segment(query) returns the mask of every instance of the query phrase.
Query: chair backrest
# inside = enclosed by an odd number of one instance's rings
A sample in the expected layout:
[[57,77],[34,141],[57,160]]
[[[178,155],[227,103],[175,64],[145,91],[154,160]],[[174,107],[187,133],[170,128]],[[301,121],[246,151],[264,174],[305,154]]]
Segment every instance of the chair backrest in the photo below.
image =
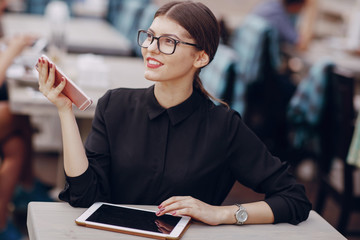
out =
[[[108,7],[106,19],[112,24],[115,24],[116,20],[117,19],[119,14],[122,10],[125,3],[126,4],[128,2],[136,2],[140,3],[144,5],[148,4],[151,1],[149,0],[108,0]],[[70,1],[72,0],[67,0]]]
[[127,0],[122,3],[118,13],[115,17],[114,22],[114,27],[121,32],[124,36],[130,40],[130,41],[135,42],[136,38],[136,34],[138,23],[138,22],[143,11],[145,6],[147,6],[142,3],[142,1],[135,0],[137,1],[131,1]]
[[26,12],[32,14],[38,14],[43,15],[45,10],[46,5],[49,3],[49,0],[27,0],[26,3]]
[[110,23],[114,25],[116,19],[121,8],[123,0],[109,0],[108,3],[108,7],[107,11],[106,20]]
[[[158,9],[158,6],[155,4],[151,3],[147,5],[146,6],[143,10],[139,19],[138,24],[135,26],[136,30],[135,28],[136,31],[140,29],[147,30],[150,26],[153,20],[155,14]],[[133,43],[134,43],[134,49],[135,53],[137,56],[141,56],[141,48],[137,45],[136,40],[136,33],[135,36]]]
[[[280,57],[279,44],[277,32],[274,28],[263,19],[254,15],[249,15],[237,29],[236,28],[230,39],[230,46],[234,49],[238,56],[238,61],[235,67],[236,77],[233,88],[232,108],[240,112],[247,112],[255,107],[268,103],[272,103],[274,98],[269,96],[269,95],[275,96],[272,92],[276,89],[274,77],[280,63]],[[263,93],[269,94],[266,97]],[[266,87],[269,91],[265,91]]]
[[154,4],[153,4],[148,0],[110,0],[108,9],[107,20],[122,34],[132,43],[132,49],[135,55],[139,56],[141,55],[141,51],[137,44],[136,40],[137,36],[137,31],[141,28],[146,30],[150,25],[153,19],[153,17],[158,7]]
[[308,144],[309,140],[316,138],[319,134],[318,128],[322,123],[324,113],[326,113],[325,109],[326,97],[329,93],[329,89],[328,85],[332,82],[331,79],[333,66],[333,62],[328,60],[323,60],[314,64],[311,68],[307,77],[301,81],[290,101],[287,111],[287,117],[293,132],[294,132],[294,137],[292,145],[296,149],[304,148],[306,144]]
[[[234,48],[239,57],[239,63],[236,69],[240,75],[241,79],[247,83],[258,80],[263,71],[262,67],[265,64],[270,64],[275,69],[277,69],[280,63],[280,56],[278,34],[276,30],[268,23],[263,19],[254,15],[249,15],[237,29],[233,32],[230,42],[230,46]],[[269,54],[269,58],[266,63],[263,61],[264,51],[268,51]]]
[[[26,13],[32,14],[36,14],[43,15],[45,12],[46,7],[49,2],[53,1],[55,0],[26,0]],[[69,8],[69,10],[71,10],[72,0],[62,0],[62,1],[66,2]]]
[[0,101],[7,101],[8,99],[7,83],[5,80],[1,86],[0,84]]
[[321,153],[319,161],[321,169],[325,172],[329,171],[333,158],[337,157],[344,161],[346,161],[354,130],[355,115],[353,102],[354,96],[354,77],[348,73],[335,66],[329,69],[330,79],[327,89],[325,100],[326,102],[319,129],[320,133],[320,143]]
[[234,82],[235,75],[234,70],[235,65],[237,61],[237,56],[233,49],[225,45],[220,44],[212,62],[207,66],[201,70],[200,77],[202,81],[204,88],[211,94],[215,97],[223,100],[231,106],[232,90],[232,86]]
[[234,48],[238,56],[238,62],[236,66],[236,79],[233,89],[233,95],[232,108],[236,109],[243,108],[243,117],[245,122],[265,144],[274,155],[281,156],[285,143],[285,134],[284,129],[286,121],[285,114],[285,106],[281,92],[280,83],[277,78],[278,70],[280,63],[280,54],[277,30],[273,28],[270,24],[260,17],[253,15],[249,15],[235,31],[230,41],[230,45]]
[[360,198],[356,194],[355,187],[357,182],[355,167],[349,164],[347,160],[354,130],[354,122],[355,118],[353,102],[354,100],[354,77],[346,71],[333,66],[329,70],[329,82],[326,90],[324,111],[321,118],[321,123],[319,128],[320,138],[320,153],[318,157],[318,172],[320,183],[315,209],[320,213],[323,211],[326,198],[328,194],[339,204],[340,210],[340,214],[336,228],[345,236],[350,233],[347,229],[350,218],[350,213],[355,210],[360,210]]

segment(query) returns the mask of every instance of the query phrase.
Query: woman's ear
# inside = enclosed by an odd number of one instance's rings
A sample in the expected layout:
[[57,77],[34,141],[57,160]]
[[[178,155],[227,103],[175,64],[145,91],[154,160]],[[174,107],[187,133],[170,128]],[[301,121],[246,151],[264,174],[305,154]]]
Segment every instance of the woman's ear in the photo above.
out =
[[207,53],[203,50],[197,53],[197,58],[195,59],[194,66],[197,68],[201,68],[205,66],[209,63],[209,57]]

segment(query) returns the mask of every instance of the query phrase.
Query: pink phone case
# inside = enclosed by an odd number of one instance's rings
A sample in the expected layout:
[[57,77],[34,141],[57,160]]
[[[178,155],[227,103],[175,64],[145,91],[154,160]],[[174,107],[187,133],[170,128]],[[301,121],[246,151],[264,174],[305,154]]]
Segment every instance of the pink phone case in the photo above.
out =
[[[66,79],[66,83],[65,87],[62,92],[62,93],[70,99],[79,109],[83,111],[87,109],[93,102],[91,98],[90,98],[72,81],[56,66],[55,73],[55,81],[54,85],[56,86],[60,83],[62,78],[64,77]],[[53,64],[47,56],[43,55],[41,56],[46,59],[48,62]]]

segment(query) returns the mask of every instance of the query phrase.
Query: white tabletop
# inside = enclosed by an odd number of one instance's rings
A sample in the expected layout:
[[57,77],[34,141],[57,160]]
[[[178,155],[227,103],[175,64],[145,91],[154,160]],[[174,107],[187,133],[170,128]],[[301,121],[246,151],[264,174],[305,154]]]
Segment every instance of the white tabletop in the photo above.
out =
[[[69,52],[85,53],[90,52],[99,54],[128,56],[132,54],[131,42],[121,34],[112,26],[104,20],[95,18],[71,18],[66,26],[66,40]],[[50,24],[44,16],[40,15],[16,14],[5,14],[2,19],[2,22],[5,36],[13,36],[20,33],[33,33],[40,37],[44,37],[48,38],[50,35]]]
[[[181,239],[183,240],[192,239],[207,239],[227,240],[238,239],[285,239],[300,240],[320,239],[333,240],[346,239],[319,215],[312,210],[308,220],[297,225],[293,225],[284,223],[280,224],[248,225],[241,226],[231,225],[211,226],[196,222],[192,223]],[[124,234],[78,226],[75,223],[75,219],[81,215],[86,209],[82,208],[74,208],[65,203],[30,202],[28,209],[28,213],[27,224],[30,240],[38,240],[85,239],[89,240],[96,239],[118,239],[147,239],[145,238]],[[147,209],[156,209],[156,206],[136,206]]]

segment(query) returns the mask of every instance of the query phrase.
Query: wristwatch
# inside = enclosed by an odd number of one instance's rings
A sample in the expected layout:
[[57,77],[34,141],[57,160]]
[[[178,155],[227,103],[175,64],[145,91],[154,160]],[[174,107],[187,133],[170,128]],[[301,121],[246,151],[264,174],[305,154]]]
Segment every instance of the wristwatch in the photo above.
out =
[[235,223],[238,225],[243,225],[246,221],[248,217],[248,214],[246,210],[243,206],[239,204],[234,204],[240,208],[235,212],[235,218],[237,222]]

